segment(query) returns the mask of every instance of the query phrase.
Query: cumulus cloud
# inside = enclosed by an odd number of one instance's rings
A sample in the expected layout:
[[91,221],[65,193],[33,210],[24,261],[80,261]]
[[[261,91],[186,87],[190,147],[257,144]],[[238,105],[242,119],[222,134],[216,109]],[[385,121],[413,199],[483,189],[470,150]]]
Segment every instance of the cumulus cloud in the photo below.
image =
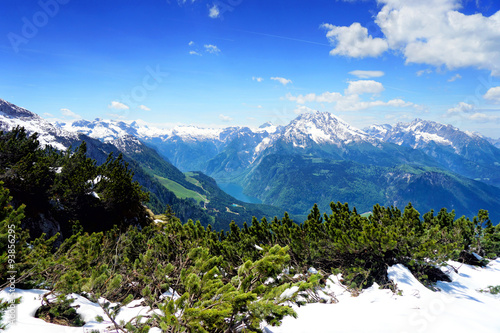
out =
[[454,107],[447,110],[447,114],[450,115],[466,113],[472,113],[475,111],[475,107],[474,105],[463,102],[460,102]]
[[218,54],[222,51],[215,45],[209,44],[205,44],[204,47],[206,52],[210,53],[211,54]]
[[476,109],[474,105],[463,102],[459,102],[456,106],[449,109],[445,115],[445,117],[460,117],[463,119],[480,123],[489,122],[496,122],[500,120],[500,116],[495,115],[491,114],[487,114]]
[[189,46],[193,46],[195,44],[194,41],[190,41],[188,44]]
[[448,78],[448,82],[453,82],[457,80],[462,78],[463,77],[459,74],[457,74],[453,76],[449,79]]
[[420,77],[421,76],[424,74],[431,74],[433,71],[430,69],[426,69],[424,70],[420,70],[416,72],[416,75]]
[[387,41],[381,38],[374,38],[368,35],[368,30],[355,21],[350,27],[342,26],[336,26],[329,24],[323,24],[322,27],[328,30],[326,36],[330,42],[334,47],[330,52],[331,55],[338,55],[356,58],[372,57],[376,57],[380,55],[388,49]]
[[500,103],[500,86],[495,87],[491,88],[490,88],[483,97],[484,99],[493,101],[497,103]]
[[80,119],[82,118],[81,116],[66,108],[59,109],[63,115],[63,116],[76,119]]
[[393,99],[386,102],[381,100],[369,101],[361,101],[357,95],[353,95],[353,98],[346,98],[341,100],[336,106],[336,110],[341,111],[357,111],[367,109],[374,107],[385,107],[406,108],[411,107],[415,108],[419,108],[418,105],[411,102],[408,102],[401,99]]
[[365,79],[379,77],[381,77],[385,75],[386,74],[382,71],[375,71],[359,70],[355,70],[348,73],[355,76],[359,77],[357,78]]
[[378,100],[368,101],[363,101],[358,94],[346,95],[336,92],[325,92],[319,95],[312,93],[304,95],[293,96],[290,93],[286,95],[286,99],[296,102],[298,104],[305,104],[310,102],[327,103],[335,103],[335,111],[357,111],[375,107],[380,107],[387,106],[385,107],[407,108],[407,107],[420,108],[420,106],[411,102],[408,102],[401,99],[394,99],[387,101]]
[[292,81],[288,79],[281,77],[272,77],[269,79],[274,80],[280,82],[281,84],[285,86],[290,83],[292,83]]
[[315,110],[304,105],[297,105],[295,109],[294,108],[294,113],[297,114],[307,113],[314,112]]
[[314,93],[310,93],[305,95],[300,94],[300,95],[295,96],[290,93],[286,94],[286,99],[293,101],[299,104],[304,104],[310,102],[331,103],[340,101],[344,96],[337,92],[325,92],[320,95]]
[[108,108],[113,109],[122,110],[126,110],[130,108],[126,105],[120,102],[116,101],[112,101],[110,105],[108,105]]
[[192,51],[189,52],[190,55],[194,55],[201,56],[203,55],[197,52],[192,50]]
[[381,93],[384,89],[383,85],[379,82],[372,80],[359,80],[357,81],[351,81],[350,80],[348,88],[344,91],[346,95],[370,93],[373,94],[377,94]]
[[265,80],[261,77],[252,77],[252,80],[259,82],[263,82],[261,81]]
[[336,26],[329,24],[323,25],[328,31],[326,36],[334,46],[329,54],[358,58],[378,56],[390,49],[399,52],[405,59],[406,63],[413,63],[426,64],[438,67],[444,66],[450,69],[469,67],[489,70],[494,76],[500,76],[500,10],[488,17],[484,16],[480,13],[468,15],[459,12],[463,1],[457,0],[430,0],[414,1],[392,0],[377,0],[381,8],[376,17],[375,22],[383,34],[383,38],[375,38],[368,34],[368,30],[356,22],[348,26]]
[[151,109],[144,105],[139,105],[139,108],[142,110],[146,111],[150,111]]
[[[383,85],[379,82],[371,80],[348,81],[348,87],[344,90],[344,94],[337,92],[324,92],[320,94],[313,93],[294,95],[288,93],[285,98],[298,104],[296,111],[305,112],[311,109],[304,104],[313,103],[325,103],[334,104],[334,110],[339,112],[346,111],[357,111],[377,107],[409,108],[422,109],[420,105],[397,98],[385,101],[374,98],[384,90]],[[366,94],[371,94],[370,100],[364,100],[363,97]]]
[[478,122],[485,122],[483,123],[490,122],[496,122],[500,120],[500,117],[495,115],[488,115],[484,113],[477,112],[469,116],[469,119]]
[[219,17],[220,15],[220,11],[217,5],[215,4],[213,4],[213,6],[209,8],[209,17],[214,19]]
[[224,122],[229,122],[233,120],[234,119],[230,117],[222,114],[220,114],[219,117],[219,119],[223,121]]

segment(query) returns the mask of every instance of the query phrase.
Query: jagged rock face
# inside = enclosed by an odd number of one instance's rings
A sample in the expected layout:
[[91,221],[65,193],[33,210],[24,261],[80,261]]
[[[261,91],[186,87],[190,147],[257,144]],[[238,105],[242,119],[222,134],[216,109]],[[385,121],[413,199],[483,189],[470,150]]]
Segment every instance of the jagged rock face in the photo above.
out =
[[[430,194],[425,191],[431,186],[435,187],[434,193],[441,193],[450,208],[462,206],[468,213],[474,210],[464,202],[474,194],[481,193],[476,201],[492,208],[498,201],[496,188],[482,187],[488,185],[500,186],[500,150],[480,135],[462,131],[452,126],[417,119],[409,123],[399,123],[395,125],[374,125],[361,131],[328,112],[315,112],[302,114],[285,126],[277,126],[267,123],[258,128],[234,127],[214,129],[189,126],[178,126],[172,129],[156,129],[139,122],[117,121],[97,119],[93,121],[80,120],[69,124],[58,124],[54,126],[26,110],[1,100],[0,107],[0,126],[11,127],[20,124],[27,125],[29,131],[37,131],[47,137],[46,142],[58,143],[61,138],[80,138],[85,133],[104,142],[112,143],[121,151],[138,157],[145,152],[144,143],[158,151],[161,155],[183,171],[204,171],[217,180],[235,180],[250,194],[261,199],[266,203],[280,202],[295,205],[298,212],[310,209],[309,201],[303,204],[299,202],[311,186],[323,190],[310,192],[310,200],[320,199],[327,202],[340,195],[353,202],[370,193],[370,201],[394,203],[405,205],[406,200],[419,201],[426,207],[432,204],[424,200]],[[296,202],[290,202],[286,197],[300,191]],[[293,187],[304,179],[302,191]],[[451,176],[450,171],[469,178]],[[359,190],[357,194],[352,192],[353,184]],[[331,177],[327,187],[324,183],[327,176]],[[445,190],[452,187],[456,189],[453,193]],[[381,188],[388,189],[385,194],[381,192]],[[428,173],[430,166],[435,173]],[[412,197],[417,192],[418,199]],[[382,179],[387,174],[389,179]]]
[[306,113],[299,116],[284,128],[282,136],[285,141],[294,143],[295,146],[300,146],[312,141],[318,144],[330,144],[340,146],[353,142],[372,141],[366,133],[350,125],[339,118],[328,112],[317,112],[313,113]]
[[27,218],[23,219],[22,224],[23,228],[27,229],[30,233],[30,237],[34,238],[40,235],[45,234],[49,238],[59,233],[59,236],[56,241],[54,245],[56,247],[60,245],[63,239],[69,236],[64,234],[61,229],[60,223],[52,218],[53,217],[43,214],[39,214],[38,218]]
[[76,140],[78,140],[78,135],[72,132],[68,132],[58,127],[53,125],[36,114],[25,109],[0,99],[0,129],[5,130],[9,130],[17,126],[22,126],[31,134],[35,132],[39,134],[39,140],[42,145],[49,145],[61,150],[65,150]]
[[411,147],[422,151],[436,160],[442,167],[470,178],[476,179],[495,186],[500,186],[500,150],[483,137],[477,134],[460,130],[450,125],[444,125],[436,122],[417,119],[409,123],[399,123],[394,126],[386,125],[374,125],[364,130],[375,138],[402,146]]
[[474,133],[462,131],[450,125],[445,125],[435,122],[416,119],[410,123],[399,123],[393,126],[387,124],[379,125],[373,125],[365,129],[367,133],[384,141],[394,143],[400,145],[410,146],[417,149],[426,147],[433,144],[451,147],[458,155],[467,146],[475,142],[478,142],[487,147],[491,145],[487,141],[479,135]]

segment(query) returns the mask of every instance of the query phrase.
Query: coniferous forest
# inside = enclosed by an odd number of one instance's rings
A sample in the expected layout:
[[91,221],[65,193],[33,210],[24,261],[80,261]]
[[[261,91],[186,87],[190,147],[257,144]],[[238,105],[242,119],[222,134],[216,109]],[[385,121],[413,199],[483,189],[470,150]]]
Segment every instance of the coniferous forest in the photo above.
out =
[[[288,214],[270,219],[256,217],[240,226],[233,222],[227,230],[217,230],[210,225],[204,226],[198,221],[181,221],[168,206],[162,215],[155,215],[144,206],[149,197],[137,183],[122,156],[110,156],[101,166],[86,156],[86,143],[63,152],[41,147],[35,135],[29,136],[23,128],[17,128],[10,132],[0,132],[0,283],[3,289],[8,284],[9,270],[18,272],[16,288],[36,288],[49,290],[36,316],[48,321],[73,326],[84,325],[67,295],[77,293],[99,304],[117,331],[146,332],[154,326],[166,332],[260,332],[261,321],[278,326],[285,316],[296,316],[289,303],[319,302],[314,292],[323,285],[328,275],[341,273],[345,284],[353,294],[375,284],[398,293],[397,286],[387,278],[387,267],[402,263],[425,285],[432,289],[434,282],[448,278],[438,267],[450,259],[484,267],[488,259],[479,259],[474,252],[485,258],[496,258],[500,253],[500,226],[493,226],[486,210],[480,210],[475,217],[458,216],[444,208],[437,212],[431,211],[421,214],[409,204],[403,209],[375,205],[370,216],[362,216],[347,203],[331,202],[329,211],[322,213],[315,204],[305,221],[293,221]],[[115,319],[123,306],[141,298],[155,311],[145,317],[136,317],[127,323]],[[41,230],[52,230],[52,235],[45,235]]]

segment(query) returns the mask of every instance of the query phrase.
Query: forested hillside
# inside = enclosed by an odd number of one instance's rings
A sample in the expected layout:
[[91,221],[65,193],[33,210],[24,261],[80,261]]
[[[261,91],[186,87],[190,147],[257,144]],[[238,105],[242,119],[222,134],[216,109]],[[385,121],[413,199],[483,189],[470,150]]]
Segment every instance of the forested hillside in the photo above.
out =
[[[253,219],[250,225],[244,224],[242,229],[232,222],[228,231],[217,232],[192,221],[184,223],[170,214],[157,217],[157,221],[142,228],[130,226],[125,230],[117,228],[91,234],[78,229],[56,249],[52,250],[54,238],[47,240],[42,238],[30,241],[26,232],[21,226],[24,207],[12,208],[8,190],[1,188],[0,244],[2,248],[0,285],[7,286],[7,269],[19,271],[17,288],[43,288],[47,290],[35,315],[49,322],[79,327],[85,324],[72,306],[71,293],[80,294],[99,305],[106,317],[95,317],[97,322],[107,321],[112,329],[124,332],[147,332],[151,329],[172,332],[238,332],[242,330],[261,333],[261,325],[279,325],[285,316],[297,316],[291,305],[319,302],[322,298],[320,291],[330,273],[342,274],[342,284],[354,297],[375,283],[400,295],[399,287],[388,279],[387,267],[399,264],[405,265],[423,283],[430,288],[439,280],[451,281],[438,267],[450,258],[483,267],[488,261],[471,253],[475,252],[492,259],[500,254],[500,227],[493,227],[485,210],[472,219],[459,218],[444,209],[436,214],[431,211],[422,216],[409,204],[403,212],[393,207],[387,208],[376,205],[370,218],[363,217],[346,204],[332,203],[329,212],[322,214],[315,205],[305,222],[300,224],[291,221],[287,215],[270,221]],[[124,322],[116,319],[121,309],[132,302],[139,303],[153,310]],[[7,258],[8,227],[16,231],[16,263],[9,264]]]
[[41,148],[35,133],[29,137],[24,129],[19,127],[8,133],[0,132],[0,180],[13,196],[13,205],[27,204],[23,224],[36,238],[43,232],[53,235],[57,233],[67,237],[76,229],[82,228],[89,232],[108,230],[114,225],[125,230],[129,225],[146,226],[151,220],[144,205],[148,200],[148,195],[142,190],[140,185],[132,180],[133,175],[122,156],[110,154],[104,163],[97,165],[96,161],[86,156],[87,147],[84,142],[75,149],[59,152],[50,147]]

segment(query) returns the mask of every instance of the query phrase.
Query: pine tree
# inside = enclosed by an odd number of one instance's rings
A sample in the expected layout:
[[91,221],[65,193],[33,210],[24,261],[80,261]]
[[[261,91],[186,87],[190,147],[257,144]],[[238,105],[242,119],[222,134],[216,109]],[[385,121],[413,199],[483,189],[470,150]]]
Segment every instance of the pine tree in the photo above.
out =
[[22,229],[21,225],[21,221],[24,217],[24,205],[22,205],[16,209],[10,204],[12,199],[9,195],[9,191],[3,187],[3,183],[0,181],[0,285],[4,284],[9,276],[8,271],[18,271],[18,263],[22,261],[27,250],[26,245],[28,241],[29,235],[27,231]]

